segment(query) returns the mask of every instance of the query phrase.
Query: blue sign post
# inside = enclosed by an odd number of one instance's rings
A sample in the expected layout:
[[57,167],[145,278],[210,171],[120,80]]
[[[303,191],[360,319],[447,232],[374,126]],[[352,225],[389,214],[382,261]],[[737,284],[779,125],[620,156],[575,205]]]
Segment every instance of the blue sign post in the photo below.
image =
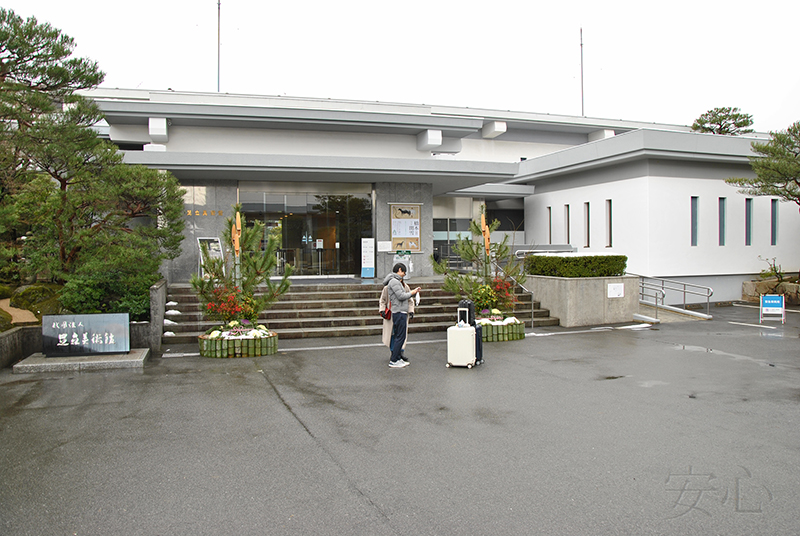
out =
[[[785,295],[760,295],[760,324],[765,320],[771,319],[766,316],[772,316],[779,315],[782,324],[785,323]],[[778,318],[770,318],[776,320]]]

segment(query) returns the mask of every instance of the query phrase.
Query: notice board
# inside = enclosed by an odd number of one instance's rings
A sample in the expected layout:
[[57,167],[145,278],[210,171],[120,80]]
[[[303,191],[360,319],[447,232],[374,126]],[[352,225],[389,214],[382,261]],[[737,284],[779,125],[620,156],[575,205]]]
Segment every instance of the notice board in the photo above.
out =
[[394,251],[402,250],[412,252],[421,252],[420,225],[421,204],[390,204],[392,243],[391,250]]

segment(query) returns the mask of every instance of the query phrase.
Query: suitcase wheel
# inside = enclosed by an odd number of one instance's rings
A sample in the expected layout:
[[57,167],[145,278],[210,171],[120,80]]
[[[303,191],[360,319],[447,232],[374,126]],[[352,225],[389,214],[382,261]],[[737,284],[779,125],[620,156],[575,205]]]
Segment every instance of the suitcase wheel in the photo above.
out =
[[472,364],[468,364],[467,367],[469,369],[471,369],[473,365]]
[[451,367],[451,363],[447,363],[446,366],[446,368],[450,368]]

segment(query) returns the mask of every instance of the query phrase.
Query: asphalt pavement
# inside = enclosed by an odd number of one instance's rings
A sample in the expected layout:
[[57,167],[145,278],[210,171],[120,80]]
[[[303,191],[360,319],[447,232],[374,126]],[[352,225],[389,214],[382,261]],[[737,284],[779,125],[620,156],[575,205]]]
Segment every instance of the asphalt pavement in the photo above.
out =
[[798,535],[800,525],[800,311],[789,311],[785,325],[773,319],[760,325],[757,307],[712,307],[713,320],[571,329],[554,327],[529,330],[525,340],[484,344],[485,364],[472,369],[446,367],[446,333],[412,335],[406,352],[412,364],[400,370],[387,367],[389,353],[377,337],[285,340],[278,355],[251,359],[205,359],[193,347],[169,347],[139,370],[21,374],[0,370],[0,535],[454,535],[481,534],[624,535]]

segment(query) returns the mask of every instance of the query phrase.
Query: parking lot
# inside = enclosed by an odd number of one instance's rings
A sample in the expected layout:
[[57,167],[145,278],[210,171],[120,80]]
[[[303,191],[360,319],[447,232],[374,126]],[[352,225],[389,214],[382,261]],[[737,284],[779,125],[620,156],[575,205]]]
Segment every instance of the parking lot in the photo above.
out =
[[351,534],[355,535],[574,534],[656,534],[795,535],[800,533],[800,313],[790,311],[785,325],[773,320],[759,325],[757,307],[712,307],[713,320],[573,329],[536,328],[520,341],[484,344],[486,364],[472,369],[445,367],[447,345],[444,332],[412,336],[406,351],[412,366],[393,370],[387,366],[389,353],[377,337],[286,340],[277,356],[223,360],[200,358],[193,347],[167,347],[140,371],[22,374],[0,370],[0,534],[13,535]]

